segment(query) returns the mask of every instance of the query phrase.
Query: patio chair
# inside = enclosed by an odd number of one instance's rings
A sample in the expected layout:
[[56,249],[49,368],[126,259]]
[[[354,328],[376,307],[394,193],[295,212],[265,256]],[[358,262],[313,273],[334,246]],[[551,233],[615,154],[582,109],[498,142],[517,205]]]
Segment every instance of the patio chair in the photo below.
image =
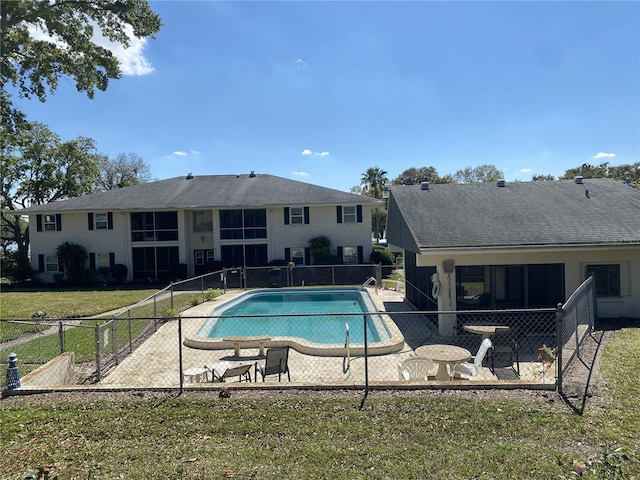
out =
[[420,381],[429,380],[429,375],[434,376],[436,372],[437,367],[431,359],[423,357],[410,357],[399,363],[398,364],[399,379],[402,381]]
[[[497,362],[497,366],[505,366],[502,361],[508,357],[508,362],[507,366],[513,368],[519,376],[520,375],[519,362],[519,346],[516,336],[511,332],[506,332],[504,333],[498,333],[492,337],[493,345],[491,363],[492,361],[492,370],[495,370],[496,364]],[[513,367],[514,363],[514,356],[515,358],[515,368]]]
[[254,376],[256,379],[259,372],[264,383],[266,376],[278,374],[278,381],[281,381],[281,377],[283,373],[286,373],[289,381],[291,381],[288,365],[289,346],[285,347],[272,347],[267,349],[265,364],[261,365],[255,364],[255,372]]
[[238,381],[240,382],[244,381],[251,382],[250,368],[254,365],[250,364],[235,366],[231,366],[227,368],[220,376],[214,368],[210,368],[205,366],[212,374],[212,382],[218,381],[225,382],[227,378],[238,377]]
[[489,338],[485,338],[481,343],[476,355],[471,357],[467,363],[457,364],[451,371],[452,379],[456,373],[472,376],[477,375],[483,363],[484,359],[488,352],[493,346],[492,342]]

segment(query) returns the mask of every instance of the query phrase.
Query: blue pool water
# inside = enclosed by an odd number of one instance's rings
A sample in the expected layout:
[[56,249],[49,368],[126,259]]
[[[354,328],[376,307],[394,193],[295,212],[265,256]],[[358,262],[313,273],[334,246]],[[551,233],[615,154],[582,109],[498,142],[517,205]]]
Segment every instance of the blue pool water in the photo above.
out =
[[247,336],[268,335],[272,337],[296,337],[320,344],[337,344],[345,342],[345,324],[349,324],[350,342],[355,343],[364,343],[364,318],[366,313],[368,342],[378,342],[390,337],[382,321],[376,321],[377,315],[367,315],[376,309],[367,290],[359,291],[355,288],[331,289],[305,289],[257,290],[244,294],[232,301],[213,310],[211,316],[199,330],[198,336],[212,338],[224,338],[232,336]]

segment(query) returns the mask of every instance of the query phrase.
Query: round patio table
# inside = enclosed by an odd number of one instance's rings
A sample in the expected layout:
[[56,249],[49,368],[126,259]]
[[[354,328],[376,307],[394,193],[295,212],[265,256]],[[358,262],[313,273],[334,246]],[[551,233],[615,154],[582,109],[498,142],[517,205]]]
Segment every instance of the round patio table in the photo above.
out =
[[501,325],[497,325],[493,326],[489,325],[464,325],[463,327],[465,331],[472,333],[481,335],[483,340],[492,336],[498,333],[508,332],[511,328],[509,326]]
[[471,352],[461,347],[445,344],[434,344],[417,347],[415,351],[418,356],[429,358],[439,366],[436,375],[436,380],[450,380],[451,376],[449,372],[453,369],[455,365],[466,362],[471,358]]

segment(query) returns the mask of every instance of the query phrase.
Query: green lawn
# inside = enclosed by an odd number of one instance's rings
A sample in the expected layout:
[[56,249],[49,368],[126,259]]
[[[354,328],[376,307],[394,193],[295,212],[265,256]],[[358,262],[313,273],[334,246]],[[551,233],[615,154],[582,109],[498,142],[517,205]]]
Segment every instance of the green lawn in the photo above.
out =
[[581,478],[640,479],[640,411],[636,404],[640,390],[637,374],[640,369],[640,331],[627,328],[617,333],[603,351],[602,371],[608,386],[587,402],[586,414],[579,416],[555,401],[551,403],[447,397],[443,395],[391,397],[371,394],[360,410],[361,391],[337,399],[301,398],[283,392],[266,396],[220,399],[214,391],[206,397],[187,394],[182,397],[166,396],[147,398],[129,395],[120,400],[85,400],[79,394],[76,400],[54,403],[40,401],[38,395],[26,400],[5,399],[0,404],[0,438],[4,439],[0,467],[5,479],[27,478],[28,472],[47,467],[57,478],[266,479],[418,479],[550,479],[573,478],[573,460],[585,462],[590,469]]

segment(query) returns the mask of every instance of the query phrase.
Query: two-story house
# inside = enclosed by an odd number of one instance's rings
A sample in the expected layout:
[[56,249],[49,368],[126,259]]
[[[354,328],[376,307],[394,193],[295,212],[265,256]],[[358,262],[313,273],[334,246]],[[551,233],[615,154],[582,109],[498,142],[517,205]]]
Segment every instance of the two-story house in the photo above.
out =
[[67,241],[82,245],[90,255],[87,268],[96,269],[121,264],[127,265],[129,280],[155,279],[168,281],[172,268],[179,264],[185,266],[187,277],[210,271],[213,263],[230,267],[266,266],[272,260],[291,261],[301,265],[313,264],[308,240],[321,236],[329,237],[333,256],[347,264],[368,263],[371,252],[371,211],[380,204],[375,199],[279,177],[251,172],[243,175],[188,176],[167,179],[83,196],[31,207],[15,213],[29,216],[31,261],[43,282],[52,281],[60,269],[55,254],[56,247]]

